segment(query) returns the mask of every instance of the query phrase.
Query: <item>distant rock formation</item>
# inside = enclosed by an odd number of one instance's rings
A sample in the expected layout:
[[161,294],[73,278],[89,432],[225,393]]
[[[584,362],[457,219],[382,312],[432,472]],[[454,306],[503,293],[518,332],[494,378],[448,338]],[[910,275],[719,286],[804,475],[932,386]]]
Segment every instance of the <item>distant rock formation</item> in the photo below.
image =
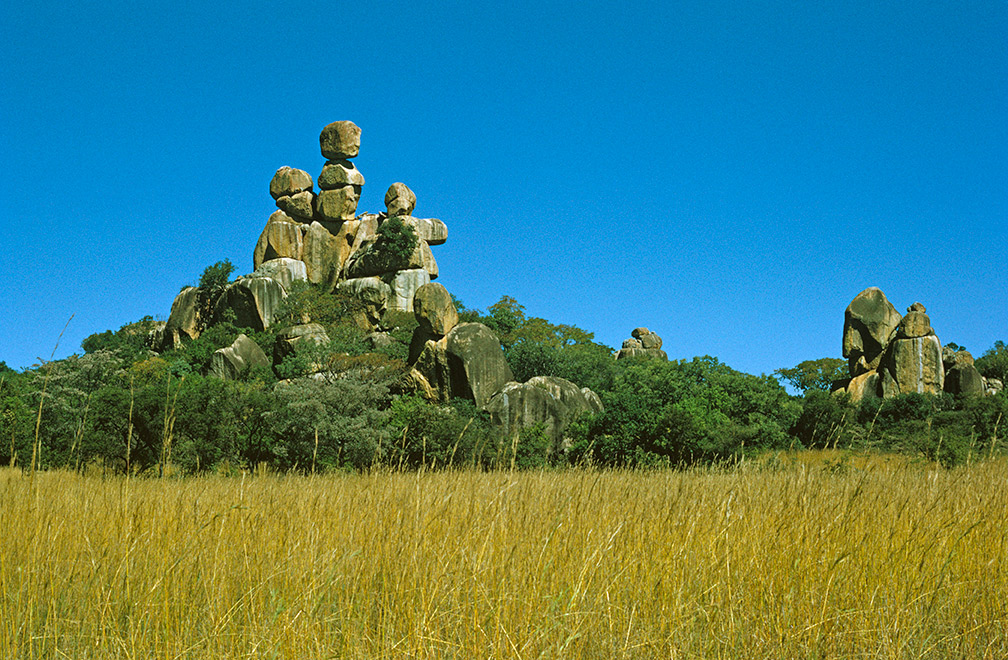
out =
[[973,357],[968,352],[943,349],[923,304],[915,301],[902,317],[878,287],[869,287],[857,295],[846,308],[842,345],[843,355],[848,361],[849,379],[834,384],[835,391],[846,391],[856,403],[866,396],[886,398],[909,393],[937,394],[945,391],[953,394],[972,395],[985,393],[985,384],[973,364]]
[[616,354],[616,360],[634,357],[644,357],[668,360],[667,354],[661,348],[663,343],[660,336],[645,327],[638,327],[632,331],[631,337],[623,342],[622,347]]

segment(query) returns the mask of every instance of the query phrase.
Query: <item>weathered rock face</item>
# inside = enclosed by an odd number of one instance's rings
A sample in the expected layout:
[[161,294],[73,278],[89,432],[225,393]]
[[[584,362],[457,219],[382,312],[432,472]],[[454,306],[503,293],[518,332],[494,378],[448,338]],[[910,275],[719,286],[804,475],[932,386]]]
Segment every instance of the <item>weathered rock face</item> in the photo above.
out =
[[416,202],[416,197],[412,190],[402,182],[392,183],[385,196],[385,201],[388,216],[409,216],[415,208]]
[[276,211],[270,217],[256,245],[253,260],[253,269],[258,269],[264,261],[280,258],[302,259],[304,225],[292,218],[282,211]]
[[848,359],[850,373],[852,377],[874,370],[878,367],[885,346],[901,321],[901,317],[879,288],[869,287],[857,295],[846,309],[843,336],[843,357]]
[[373,330],[380,322],[386,311],[391,292],[389,285],[377,277],[366,277],[346,280],[337,285],[337,291],[352,295],[363,303],[363,310],[355,319],[359,327]]
[[302,261],[289,258],[279,258],[264,262],[253,272],[252,277],[267,277],[273,279],[281,284],[288,292],[295,281],[307,281],[307,275],[306,264]]
[[337,121],[325,126],[320,135],[320,147],[323,157],[329,160],[342,160],[356,157],[359,153],[361,133],[361,129],[351,121]]
[[1002,391],[1004,386],[1002,380],[994,378],[985,378],[983,380],[984,391],[986,395],[992,396]]
[[458,323],[459,319],[457,310],[449,292],[441,284],[431,283],[423,286],[416,291],[413,302],[413,309],[420,331],[432,337],[439,338],[448,334]]
[[270,193],[274,200],[278,200],[282,197],[294,195],[306,191],[311,191],[313,187],[312,177],[305,171],[287,166],[283,166],[277,170],[272,179],[269,187]]
[[631,338],[624,341],[621,349],[617,352],[616,359],[621,359],[641,357],[668,360],[667,354],[661,348],[663,343],[660,336],[644,327],[638,327],[632,331]]
[[210,374],[226,380],[234,380],[253,366],[270,367],[270,362],[260,347],[243,333],[235,341],[231,346],[216,350],[211,359]]
[[330,339],[322,325],[315,323],[310,323],[291,327],[279,335],[274,345],[273,358],[273,366],[278,366],[289,356],[309,345],[326,345],[330,343]]
[[878,397],[880,394],[880,382],[878,372],[872,371],[852,378],[846,388],[852,402],[857,403],[861,401],[865,396],[873,396]]
[[882,393],[886,397],[914,392],[932,394],[942,393],[944,384],[944,371],[941,357],[942,351],[938,338],[933,334],[927,336],[893,340],[887,346],[881,362],[880,370]]
[[346,185],[338,188],[321,191],[316,198],[316,212],[321,219],[329,222],[338,223],[349,220],[353,220],[356,216],[356,211],[361,191],[361,186]]
[[338,235],[334,235],[319,222],[313,222],[304,230],[302,259],[306,265],[306,279],[313,284],[324,286],[328,290],[332,290],[338,282],[343,263],[349,254],[349,246],[346,240]]
[[211,323],[218,323],[223,320],[229,310],[234,313],[234,323],[240,327],[248,327],[259,332],[269,327],[287,294],[282,285],[274,279],[266,277],[241,277],[227,286],[215,303]]
[[571,422],[582,414],[602,411],[601,400],[589,389],[580,389],[574,384],[562,378],[537,376],[524,383],[509,382],[489,400],[485,407],[491,416],[491,422],[501,429],[507,439],[514,442],[523,430],[542,423],[552,442],[548,453],[564,453],[570,446],[564,435]]
[[430,277],[425,269],[410,269],[397,272],[390,276],[382,278],[390,287],[391,293],[388,303],[389,311],[414,312],[414,298],[417,290],[430,282]]

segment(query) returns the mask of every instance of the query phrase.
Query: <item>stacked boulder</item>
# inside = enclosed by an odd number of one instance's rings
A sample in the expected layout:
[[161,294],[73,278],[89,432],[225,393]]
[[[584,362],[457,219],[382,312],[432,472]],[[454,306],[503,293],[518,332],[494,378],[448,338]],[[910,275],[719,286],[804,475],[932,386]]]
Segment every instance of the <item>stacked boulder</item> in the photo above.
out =
[[835,383],[835,390],[847,392],[856,403],[866,396],[886,398],[909,393],[937,394],[944,391],[954,394],[981,394],[984,390],[984,381],[974,366],[972,357],[968,352],[943,349],[923,304],[915,301],[902,317],[879,288],[869,287],[857,295],[846,309],[843,336],[843,355],[848,361],[849,379]]
[[[443,244],[447,239],[447,228],[444,222],[435,218],[416,218],[411,215],[416,205],[416,195],[404,183],[396,182],[388,190],[385,196],[386,213],[366,217],[358,234],[344,269],[347,281],[371,278],[374,282],[371,287],[377,287],[378,280],[388,286],[387,309],[404,312],[412,312],[413,297],[418,289],[438,277],[438,267],[429,246]],[[414,250],[405,259],[399,259],[383,251],[378,238],[379,228],[393,218],[412,230],[417,239]]]
[[640,357],[655,358],[668,361],[668,356],[661,348],[663,343],[660,336],[645,327],[638,327],[632,331],[631,337],[623,342],[622,347],[616,354],[616,360],[634,357]]

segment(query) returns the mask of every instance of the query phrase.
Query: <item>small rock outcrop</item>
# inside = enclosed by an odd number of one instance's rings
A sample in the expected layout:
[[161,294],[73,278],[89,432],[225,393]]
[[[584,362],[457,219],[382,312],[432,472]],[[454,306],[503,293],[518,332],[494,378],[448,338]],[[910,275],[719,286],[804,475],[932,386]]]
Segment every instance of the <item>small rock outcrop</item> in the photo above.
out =
[[308,346],[324,346],[330,343],[330,339],[324,327],[316,322],[294,326],[284,331],[278,336],[273,348],[273,365],[278,366],[289,356],[297,353]]
[[645,327],[638,327],[632,331],[631,337],[623,342],[622,347],[616,354],[616,360],[634,357],[642,357],[668,360],[668,356],[661,348],[663,343],[660,336]]
[[966,351],[943,348],[933,328],[925,306],[919,302],[913,303],[901,317],[879,288],[870,287],[857,295],[846,310],[842,344],[844,357],[848,359],[849,379],[835,384],[836,391],[845,391],[855,403],[867,396],[886,398],[909,393],[937,394],[944,391],[957,395],[981,395],[987,392],[984,380],[974,366],[972,356]]
[[225,380],[234,380],[253,366],[269,367],[271,363],[261,348],[255,342],[242,333],[229,347],[222,348],[215,351],[211,358],[210,373]]

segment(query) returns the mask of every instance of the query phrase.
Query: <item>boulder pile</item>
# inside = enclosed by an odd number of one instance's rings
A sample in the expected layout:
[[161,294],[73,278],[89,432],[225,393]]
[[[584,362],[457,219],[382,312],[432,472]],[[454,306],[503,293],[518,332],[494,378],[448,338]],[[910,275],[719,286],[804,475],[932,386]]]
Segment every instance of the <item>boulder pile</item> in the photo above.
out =
[[843,355],[848,361],[849,378],[834,384],[835,390],[847,392],[856,403],[866,396],[886,398],[909,393],[937,394],[944,391],[954,394],[983,394],[988,387],[974,366],[972,357],[968,352],[943,349],[923,304],[915,301],[902,317],[878,287],[869,287],[857,295],[846,308],[842,343]]
[[668,361],[667,354],[661,348],[663,343],[660,336],[645,327],[638,327],[632,331],[631,337],[623,342],[622,347],[616,354],[616,360],[634,357],[640,357],[655,358]]

